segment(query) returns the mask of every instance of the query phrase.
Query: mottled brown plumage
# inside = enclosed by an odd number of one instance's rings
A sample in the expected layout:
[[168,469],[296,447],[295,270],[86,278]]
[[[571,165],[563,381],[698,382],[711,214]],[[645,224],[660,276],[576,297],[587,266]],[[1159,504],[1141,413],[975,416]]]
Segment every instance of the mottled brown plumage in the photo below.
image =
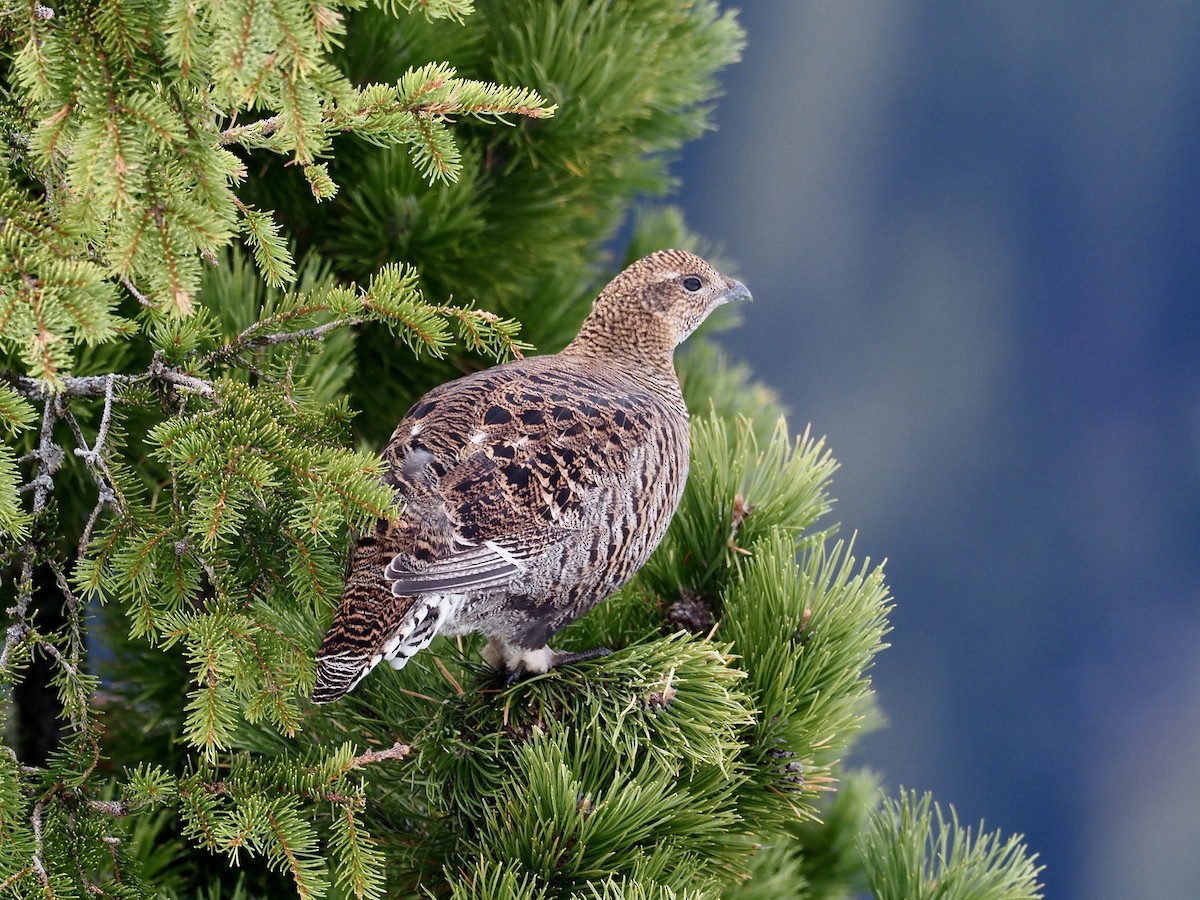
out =
[[333,701],[354,687],[382,658],[399,668],[437,635],[480,632],[490,637],[482,655],[491,666],[511,672],[542,672],[573,657],[551,650],[546,643],[558,630],[619,588],[641,567],[661,539],[679,503],[687,474],[689,449],[687,415],[672,359],[674,349],[722,302],[750,298],[746,289],[688,252],[670,250],[649,255],[619,274],[600,294],[574,342],[557,354],[515,361],[441,385],[422,398],[403,418],[384,452],[385,481],[396,489],[400,506],[396,521],[382,520],[354,545],[344,597],[319,652],[314,701]]

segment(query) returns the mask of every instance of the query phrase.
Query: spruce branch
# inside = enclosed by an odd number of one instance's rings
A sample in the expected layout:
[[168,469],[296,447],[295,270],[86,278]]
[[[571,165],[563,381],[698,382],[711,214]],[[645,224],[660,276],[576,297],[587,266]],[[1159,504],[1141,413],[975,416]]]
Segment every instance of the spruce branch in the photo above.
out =
[[242,215],[246,238],[253,251],[255,260],[268,286],[277,287],[295,280],[295,269],[291,255],[281,237],[280,229],[273,216],[255,209],[235,198],[235,203]]
[[[346,30],[337,8],[288,3],[255,4],[241,1],[202,9],[186,3],[152,6],[103,3],[90,15],[68,16],[48,27],[33,8],[6,38],[13,41],[16,98],[28,112],[30,175],[45,182],[44,194],[34,197],[4,174],[0,182],[0,296],[0,344],[21,354],[31,375],[53,379],[70,367],[76,344],[110,341],[124,324],[115,316],[119,283],[145,308],[190,316],[204,259],[211,262],[241,231],[269,283],[289,283],[295,274],[287,243],[271,211],[255,209],[235,193],[246,177],[245,163],[224,147],[261,148],[288,155],[301,164],[316,199],[332,197],[337,189],[325,163],[334,135],[354,131],[377,143],[407,146],[431,179],[454,180],[460,169],[460,152],[449,125],[457,114],[503,122],[503,117],[542,118],[555,111],[535,91],[458,78],[446,63],[420,67],[393,85],[356,89],[329,60]],[[462,15],[470,4],[443,2],[428,6],[428,15]],[[217,125],[260,110],[267,113],[254,122]],[[163,76],[177,63],[178,79]],[[161,47],[152,36],[165,34]]]
[[345,316],[310,327],[287,331],[273,331],[278,327],[299,319],[305,319],[330,310],[330,306],[322,302],[302,305],[255,322],[226,343],[204,354],[201,358],[201,364],[205,367],[242,360],[248,352],[262,348],[307,341],[319,341],[329,333],[345,327],[361,324],[364,320],[360,317]]
[[40,648],[57,662],[65,676],[60,693],[64,706],[75,732],[94,747],[98,758],[99,748],[90,729],[92,717],[90,697],[95,685],[95,679],[85,672],[85,653],[83,631],[82,608],[78,597],[71,588],[62,566],[57,560],[52,558],[49,563],[57,587],[66,602],[68,634],[66,659],[53,642],[43,639],[39,641]]
[[137,300],[140,305],[146,308],[153,308],[155,303],[136,287],[127,275],[121,274],[119,277],[120,282],[130,293]]
[[74,415],[62,403],[62,394],[54,396],[59,416],[67,422],[76,440],[74,454],[84,460],[97,488],[97,500],[84,527],[79,543],[78,555],[82,556],[91,541],[92,533],[98,518],[107,507],[114,507],[119,515],[125,515],[125,504],[118,492],[116,482],[105,458],[104,452],[113,413],[114,389],[117,375],[111,374],[106,377],[104,400],[98,433],[90,448]]
[[[157,379],[183,387],[205,389],[211,394],[211,387],[164,365],[157,357],[146,372],[135,376],[108,375],[64,378],[52,382],[9,373],[10,392],[43,405],[37,446],[18,463],[37,462],[30,480],[18,488],[19,493],[32,493],[30,520],[36,529],[46,511],[56,478],[65,458],[63,449],[54,439],[54,427],[60,421],[66,422],[75,440],[74,455],[83,460],[97,489],[97,500],[87,520],[79,544],[80,556],[89,543],[98,519],[106,508],[115,508],[120,516],[125,516],[125,502],[106,457],[106,443],[111,429],[117,385],[131,386]],[[7,611],[13,620],[6,631],[4,645],[0,653],[0,675],[7,676],[16,650],[29,639],[56,664],[63,676],[64,704],[78,733],[90,741],[89,699],[93,680],[82,673],[83,641],[81,604],[67,580],[63,564],[52,554],[45,558],[67,608],[68,650],[65,655],[54,642],[38,634],[28,619],[33,596],[33,567],[37,548],[30,542],[18,548],[21,565],[16,604]],[[104,397],[97,437],[89,444],[68,404],[71,399]]]
[[[7,378],[17,393],[30,400],[53,403],[55,397],[66,398],[92,398],[105,396],[112,386],[134,387],[160,381],[177,388],[207,397],[215,396],[212,382],[187,374],[178,367],[166,364],[161,353],[157,353],[145,372],[130,375],[114,373],[103,375],[66,377],[52,381],[45,379],[37,379],[9,372],[0,373],[0,378]],[[56,446],[50,443],[51,450]]]
[[[63,462],[62,449],[53,441],[53,431],[56,419],[53,403],[45,402],[37,447],[19,462],[38,461],[33,478],[17,490],[22,493],[31,491],[33,495],[31,520],[35,528],[45,509],[53,486],[53,477]],[[17,603],[6,611],[13,621],[6,631],[4,645],[0,653],[0,676],[6,676],[13,654],[26,639],[35,633],[29,623],[29,610],[33,596],[33,568],[36,549],[32,542],[26,542],[18,550],[21,561],[20,576],[17,585]]]
[[224,145],[236,144],[246,146],[254,146],[258,145],[275,134],[281,126],[283,122],[281,115],[275,115],[240,125],[232,125],[220,132],[220,142]]
[[419,9],[430,21],[442,18],[447,18],[459,23],[473,11],[473,0],[375,0],[376,5],[386,10],[393,16],[398,15],[400,10],[408,12]]
[[[23,492],[32,490],[33,494],[32,516],[35,521],[40,517],[46,506],[47,500],[53,487],[53,475],[60,469],[63,459],[62,448],[53,441],[53,429],[56,421],[55,408],[48,398],[44,406],[38,447],[29,455],[38,461],[36,473],[30,482],[19,489]],[[18,391],[23,386],[19,382]]]
[[31,405],[8,386],[0,384],[0,430],[7,432],[9,436],[15,436],[26,429],[37,420],[36,412]]
[[[521,323],[469,305],[431,304],[425,301],[418,286],[418,274],[409,267],[395,265],[382,268],[366,288],[355,291],[341,288],[311,296],[301,296],[281,310],[252,323],[227,342],[207,352],[193,351],[191,355],[202,368],[228,364],[248,365],[248,354],[261,349],[321,340],[341,329],[371,322],[381,323],[404,338],[413,351],[427,350],[438,356],[450,346],[450,335],[443,320],[454,322],[464,346],[498,360],[521,357],[532,345],[517,339]],[[331,315],[335,317],[324,322],[319,319]],[[319,324],[306,325],[315,318]]]
[[35,849],[31,861],[31,867],[41,881],[47,897],[52,897],[54,893],[42,858],[44,853],[43,830],[43,821],[45,805],[44,801],[39,801],[34,806],[30,817],[35,845]]
[[476,352],[485,353],[498,360],[506,358],[523,358],[523,351],[533,349],[532,345],[518,340],[514,337],[521,325],[517,321],[503,318],[492,312],[471,307],[437,306],[433,310],[443,317],[454,319],[458,324],[460,337],[466,346]]
[[[222,852],[237,864],[243,855],[264,859],[269,866],[285,873],[300,896],[321,896],[327,891],[329,875],[356,897],[380,897],[385,858],[368,835],[360,817],[366,806],[365,782],[355,774],[363,768],[406,757],[409,748],[397,741],[390,748],[356,754],[353,744],[345,743],[331,751],[316,751],[299,758],[256,756],[242,752],[218,760],[202,760],[177,777],[159,766],[143,765],[126,773],[123,805],[131,810],[163,805],[177,805],[187,833],[211,850]],[[331,812],[329,836],[325,844],[332,864],[326,869],[315,823],[324,816],[323,805]]]

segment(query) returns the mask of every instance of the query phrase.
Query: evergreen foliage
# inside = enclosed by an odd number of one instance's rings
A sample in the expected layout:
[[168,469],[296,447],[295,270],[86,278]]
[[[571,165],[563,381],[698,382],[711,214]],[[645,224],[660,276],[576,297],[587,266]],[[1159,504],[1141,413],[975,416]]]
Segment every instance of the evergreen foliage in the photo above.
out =
[[952,809],[948,818],[927,794],[920,797],[902,792],[898,799],[885,799],[882,809],[873,812],[870,828],[860,836],[859,845],[871,891],[882,900],[962,900],[983,896],[1013,900],[1029,896],[1036,891],[1038,867],[1026,856],[1019,835],[1003,839],[996,833],[984,833],[982,822],[974,837],[970,829],[961,827]]
[[499,0],[476,8],[463,0],[223,0],[78,0],[0,5],[0,550],[7,618],[0,658],[0,897],[608,898],[907,897],[1038,897],[1037,868],[1018,840],[965,832],[926,798],[877,801],[878,782],[840,762],[874,715],[868,674],[891,603],[880,566],[858,559],[828,519],[834,462],[822,441],[791,435],[771,394],[699,337],[679,360],[693,421],[693,470],[670,534],[637,579],[558,637],[560,648],[613,647],[611,657],[505,686],[478,660],[479,639],[438,640],[400,672],[379,671],[340,704],[312,706],[313,652],[340,594],[349,533],[395,510],[374,451],[416,395],[452,375],[569,340],[599,285],[624,263],[660,246],[698,247],[673,209],[642,209],[616,258],[609,253],[636,202],[669,192],[671,154],[706,127],[719,71],[741,53],[737,21],[709,0]]

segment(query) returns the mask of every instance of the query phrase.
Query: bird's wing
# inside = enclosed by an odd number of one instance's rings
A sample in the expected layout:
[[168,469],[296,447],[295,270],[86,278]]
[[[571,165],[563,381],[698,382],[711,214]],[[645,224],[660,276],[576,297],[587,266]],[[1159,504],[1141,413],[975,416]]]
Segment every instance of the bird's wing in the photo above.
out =
[[507,547],[500,542],[489,540],[480,545],[447,555],[418,570],[411,569],[411,558],[406,555],[396,555],[385,569],[384,574],[394,596],[431,593],[454,593],[469,590],[481,590],[505,586],[516,576],[525,570],[528,559],[545,548],[545,541],[507,541]]
[[[585,381],[565,363],[551,369],[544,358],[508,364],[437,387],[413,407],[398,426],[384,454],[391,482],[406,499],[412,546],[398,552],[384,573],[396,595],[481,590],[507,586],[532,558],[572,537],[598,507],[598,492],[611,491],[629,459],[648,438],[652,399],[612,374],[589,372]],[[418,543],[434,551],[418,552]]]
[[[557,490],[550,494],[551,486],[566,483],[565,475],[554,471],[535,473],[520,459],[493,458],[491,447],[484,446],[446,469],[437,483],[438,504],[445,512],[452,536],[432,558],[404,546],[391,560],[383,573],[395,596],[487,590],[505,587],[523,572],[531,559],[576,534],[570,508],[577,500],[573,492]],[[587,480],[580,478],[575,484],[580,491]]]

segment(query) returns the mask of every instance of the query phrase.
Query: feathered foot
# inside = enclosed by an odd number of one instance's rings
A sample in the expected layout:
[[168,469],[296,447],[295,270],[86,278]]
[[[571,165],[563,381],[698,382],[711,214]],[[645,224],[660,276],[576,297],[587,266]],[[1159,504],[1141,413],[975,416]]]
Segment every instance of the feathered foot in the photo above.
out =
[[492,638],[481,652],[481,656],[488,665],[504,678],[505,685],[510,685],[527,677],[544,673],[556,667],[610,655],[612,651],[604,646],[573,653],[554,650],[548,646],[532,649],[511,646]]

